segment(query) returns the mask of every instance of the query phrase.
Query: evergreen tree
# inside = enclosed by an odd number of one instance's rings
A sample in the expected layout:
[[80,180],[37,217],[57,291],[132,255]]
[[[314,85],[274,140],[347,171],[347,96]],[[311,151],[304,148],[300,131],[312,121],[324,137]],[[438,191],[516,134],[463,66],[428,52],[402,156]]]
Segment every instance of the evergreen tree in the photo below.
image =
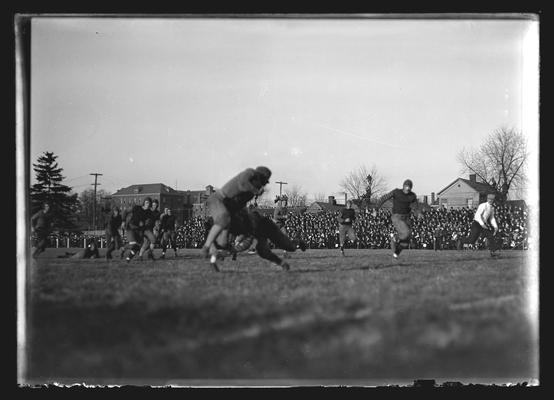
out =
[[69,230],[76,228],[75,219],[75,213],[79,204],[77,194],[70,194],[72,188],[65,185],[62,182],[64,178],[61,173],[63,169],[59,167],[56,161],[57,157],[51,152],[44,152],[32,166],[36,174],[36,183],[30,188],[31,212],[34,213],[41,209],[43,203],[47,201],[50,205],[55,229],[65,229]]

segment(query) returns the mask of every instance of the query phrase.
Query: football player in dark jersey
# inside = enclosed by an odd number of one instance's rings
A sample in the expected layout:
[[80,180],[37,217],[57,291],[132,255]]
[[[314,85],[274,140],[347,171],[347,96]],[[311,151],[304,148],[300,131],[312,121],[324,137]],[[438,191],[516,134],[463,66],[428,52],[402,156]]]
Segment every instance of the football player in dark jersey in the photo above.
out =
[[202,249],[203,256],[207,258],[211,256],[216,256],[218,248],[227,248],[228,230],[233,215],[245,209],[247,204],[250,200],[263,194],[265,185],[269,182],[271,171],[266,167],[260,166],[255,169],[248,168],[234,177],[208,198],[207,203],[208,209],[214,223],[209,232]]
[[349,239],[353,244],[357,240],[357,236],[353,227],[353,223],[356,217],[355,211],[352,207],[352,201],[348,200],[346,203],[346,208],[342,209],[339,218],[339,232],[340,250],[342,255],[344,256],[344,243],[346,239],[346,235]]
[[395,189],[390,192],[379,199],[373,212],[375,218],[377,214],[376,210],[380,208],[387,200],[392,199],[393,203],[391,219],[392,223],[398,234],[398,243],[393,239],[391,239],[391,246],[393,250],[393,257],[397,258],[403,249],[408,249],[411,236],[411,228],[409,220],[411,210],[417,213],[418,218],[422,218],[422,214],[417,205],[417,195],[412,191],[413,183],[408,179],[404,181],[402,189]]
[[[273,220],[260,214],[256,209],[250,210],[244,209],[233,215],[229,228],[229,232],[237,237],[237,239],[230,252],[235,260],[235,254],[249,249],[255,239],[257,241],[256,246],[257,254],[261,257],[268,260],[284,269],[288,271],[290,267],[288,263],[272,252],[269,246],[269,240],[276,246],[274,247],[290,252],[294,252],[298,248],[305,252],[306,244],[301,240],[292,240],[285,234],[280,229]],[[227,251],[219,251],[217,256],[212,256],[211,264],[215,271],[219,271],[216,261],[223,258]]]
[[149,211],[150,210],[152,201],[150,197],[148,197],[143,200],[143,205],[135,205],[131,210],[127,211],[123,218],[127,240],[127,244],[125,245],[124,250],[129,250],[129,254],[126,259],[127,263],[140,251],[144,233],[144,228],[146,221],[150,214]]
[[[274,222],[285,235],[287,235],[286,224],[288,210],[287,207],[288,199],[286,195],[278,196],[274,202],[277,202],[277,206],[274,211],[273,218]],[[283,257],[288,258],[287,250],[283,250]]]
[[41,210],[40,210],[31,217],[31,230],[36,237],[36,246],[34,252],[32,253],[32,257],[35,258],[41,253],[45,251],[48,236],[51,230],[53,224],[52,219],[52,213],[50,210],[50,205],[45,202]]
[[143,243],[139,252],[139,258],[142,259],[145,252],[147,253],[147,257],[152,260],[154,259],[153,255],[153,251],[158,238],[159,226],[160,212],[158,208],[160,202],[155,198],[152,202],[150,209],[145,210],[146,216],[144,225],[143,238]]
[[112,208],[112,212],[106,224],[106,240],[107,244],[106,259],[107,260],[113,259],[111,253],[115,250],[119,250],[122,246],[122,238],[119,231],[123,222],[119,207],[116,206]]
[[165,258],[165,253],[169,245],[174,250],[175,258],[177,255],[175,225],[176,221],[174,216],[170,208],[166,207],[163,213],[160,218],[160,226],[161,240],[162,252],[161,259]]

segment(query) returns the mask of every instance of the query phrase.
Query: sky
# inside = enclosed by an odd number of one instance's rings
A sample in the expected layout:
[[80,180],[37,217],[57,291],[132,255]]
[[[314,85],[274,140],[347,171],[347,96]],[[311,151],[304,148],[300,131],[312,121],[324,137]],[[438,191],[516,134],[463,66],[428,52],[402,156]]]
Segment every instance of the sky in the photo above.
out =
[[[279,193],[278,181],[288,182],[284,189],[297,186],[311,198],[316,194],[343,196],[340,181],[356,167],[375,165],[391,190],[410,177],[418,196],[438,192],[461,175],[456,156],[462,148],[477,148],[493,130],[509,126],[525,133],[525,104],[524,42],[533,22],[520,20],[302,19],[165,18],[76,18],[37,17],[32,20],[31,70],[31,163],[45,151],[55,152],[67,183],[77,192],[93,187],[94,177],[89,173],[101,173],[98,188],[111,192],[133,184],[161,182],[180,190],[200,190],[209,184],[217,188],[245,168],[265,165],[273,171],[267,194]],[[538,150],[531,148],[531,157],[538,157]]]

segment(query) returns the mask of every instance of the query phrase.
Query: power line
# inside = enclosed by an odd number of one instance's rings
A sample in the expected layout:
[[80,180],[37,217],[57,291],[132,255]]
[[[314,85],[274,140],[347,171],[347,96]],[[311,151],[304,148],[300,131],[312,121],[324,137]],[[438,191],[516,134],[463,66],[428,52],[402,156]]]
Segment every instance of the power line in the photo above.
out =
[[96,173],[91,173],[88,175],[92,175],[95,176],[95,181],[92,185],[94,186],[94,190],[93,207],[93,227],[95,231],[96,229],[96,202],[97,186],[101,184],[97,182],[98,176],[102,176],[104,174]]
[[65,180],[66,183],[79,179],[86,177],[88,175],[82,175],[84,176],[80,176],[68,179]]
[[289,183],[286,182],[278,181],[274,183],[281,185],[280,186],[280,190],[279,195],[281,198],[282,190],[282,185],[287,184]]

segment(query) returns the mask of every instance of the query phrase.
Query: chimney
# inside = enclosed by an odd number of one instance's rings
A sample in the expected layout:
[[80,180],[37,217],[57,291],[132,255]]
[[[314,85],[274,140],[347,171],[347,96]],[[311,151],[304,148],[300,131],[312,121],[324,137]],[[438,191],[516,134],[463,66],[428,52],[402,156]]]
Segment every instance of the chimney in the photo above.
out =
[[431,204],[435,204],[435,192],[432,192],[431,195]]
[[207,195],[211,195],[212,194],[214,190],[213,191],[213,187],[212,185],[208,185],[207,187],[206,185],[206,193]]
[[428,195],[424,195],[423,198],[423,203],[427,205],[428,203]]
[[470,182],[475,183],[476,183],[476,174],[470,174],[469,177]]
[[335,197],[333,196],[328,196],[328,200],[329,204],[333,205],[334,203],[335,205]]

